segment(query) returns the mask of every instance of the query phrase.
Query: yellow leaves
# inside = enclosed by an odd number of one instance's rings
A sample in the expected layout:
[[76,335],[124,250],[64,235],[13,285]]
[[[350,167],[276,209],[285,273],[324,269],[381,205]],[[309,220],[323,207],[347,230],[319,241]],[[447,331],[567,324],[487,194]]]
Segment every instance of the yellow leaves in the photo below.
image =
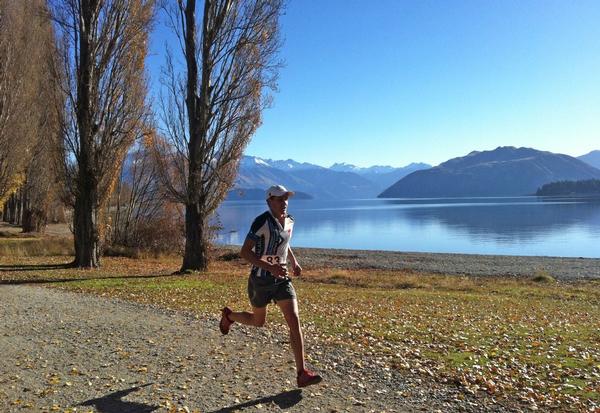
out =
[[70,375],[74,375],[74,376],[78,375],[82,375],[82,374],[77,368],[73,367],[69,372]]
[[24,173],[17,173],[7,178],[9,181],[5,182],[0,181],[0,208],[4,206],[4,204],[12,194],[14,194],[18,189],[22,187],[25,182],[26,176]]
[[130,352],[124,350],[120,348],[116,349],[116,351],[117,354],[120,359],[128,359],[130,356]]
[[61,381],[61,379],[59,375],[55,373],[52,373],[46,376],[47,380],[47,383],[50,385],[56,385],[60,383]]

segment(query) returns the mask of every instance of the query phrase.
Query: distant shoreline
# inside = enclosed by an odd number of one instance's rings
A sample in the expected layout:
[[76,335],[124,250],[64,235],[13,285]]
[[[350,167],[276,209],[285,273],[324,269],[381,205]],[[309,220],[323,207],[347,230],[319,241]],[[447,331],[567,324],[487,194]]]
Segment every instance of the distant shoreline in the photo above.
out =
[[[490,276],[529,277],[541,274],[546,274],[563,281],[587,280],[600,280],[600,258],[584,258],[562,257],[495,255],[443,253],[405,252],[337,249],[307,248],[293,247],[294,251],[303,268],[309,270],[323,268],[382,270],[405,270],[426,273],[479,276],[483,277]],[[219,246],[219,248],[231,251],[239,251],[239,246]]]

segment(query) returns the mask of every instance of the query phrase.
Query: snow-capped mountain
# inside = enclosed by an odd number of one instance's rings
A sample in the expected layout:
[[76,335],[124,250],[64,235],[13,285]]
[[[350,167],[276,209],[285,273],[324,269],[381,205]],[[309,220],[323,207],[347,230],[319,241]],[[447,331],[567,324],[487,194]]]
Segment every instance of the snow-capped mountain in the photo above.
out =
[[384,189],[390,186],[405,176],[413,172],[431,168],[431,165],[423,163],[412,163],[404,167],[397,168],[389,166],[382,166],[378,165],[369,167],[358,167],[354,165],[345,163],[335,163],[329,168],[336,171],[350,172],[358,174],[372,181]]
[[337,171],[346,172],[352,172],[360,174],[376,174],[389,173],[402,168],[396,168],[389,166],[380,166],[378,165],[365,168],[366,167],[359,167],[351,164],[345,163],[334,163],[329,169]]
[[250,197],[258,193],[257,189],[264,189],[273,184],[280,183],[291,189],[305,193],[315,198],[370,198],[375,196],[402,177],[416,170],[430,167],[424,164],[412,164],[404,168],[395,168],[387,166],[377,166],[369,168],[361,168],[346,164],[336,164],[330,168],[308,163],[302,163],[291,159],[285,160],[274,160],[251,156],[244,156],[241,161],[235,185],[236,194],[245,193]]
[[283,160],[276,160],[266,159],[258,157],[252,156],[243,156],[240,165],[244,167],[250,167],[259,165],[263,166],[267,166],[286,171],[293,171],[309,169],[326,169],[318,165],[307,163],[306,162],[302,163],[295,161],[291,159]]

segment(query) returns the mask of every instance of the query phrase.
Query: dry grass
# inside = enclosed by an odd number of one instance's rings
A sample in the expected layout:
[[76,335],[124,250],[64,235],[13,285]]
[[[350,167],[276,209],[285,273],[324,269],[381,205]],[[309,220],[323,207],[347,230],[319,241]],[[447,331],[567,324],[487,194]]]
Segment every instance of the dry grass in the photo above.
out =
[[73,255],[73,240],[66,238],[35,238],[28,235],[22,236],[18,236],[4,237],[0,238],[0,257],[31,257],[42,256],[46,257],[53,256]]
[[65,225],[50,224],[47,234],[23,233],[20,227],[1,222],[0,225],[0,259],[9,260],[13,257],[35,257],[42,256],[47,257],[73,255],[73,242],[72,237],[59,231],[64,231]]

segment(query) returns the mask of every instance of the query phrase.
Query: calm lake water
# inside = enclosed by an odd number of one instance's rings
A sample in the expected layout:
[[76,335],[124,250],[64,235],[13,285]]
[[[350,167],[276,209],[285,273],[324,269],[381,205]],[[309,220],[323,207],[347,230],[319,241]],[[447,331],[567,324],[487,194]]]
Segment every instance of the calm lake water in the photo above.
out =
[[[307,247],[427,252],[586,257],[600,258],[600,198],[515,197],[511,198],[394,199],[340,200],[290,200],[289,213],[296,218],[292,246]],[[267,209],[264,201],[227,201],[219,208],[219,217],[223,228],[218,238],[219,243],[241,245],[254,218]]]

